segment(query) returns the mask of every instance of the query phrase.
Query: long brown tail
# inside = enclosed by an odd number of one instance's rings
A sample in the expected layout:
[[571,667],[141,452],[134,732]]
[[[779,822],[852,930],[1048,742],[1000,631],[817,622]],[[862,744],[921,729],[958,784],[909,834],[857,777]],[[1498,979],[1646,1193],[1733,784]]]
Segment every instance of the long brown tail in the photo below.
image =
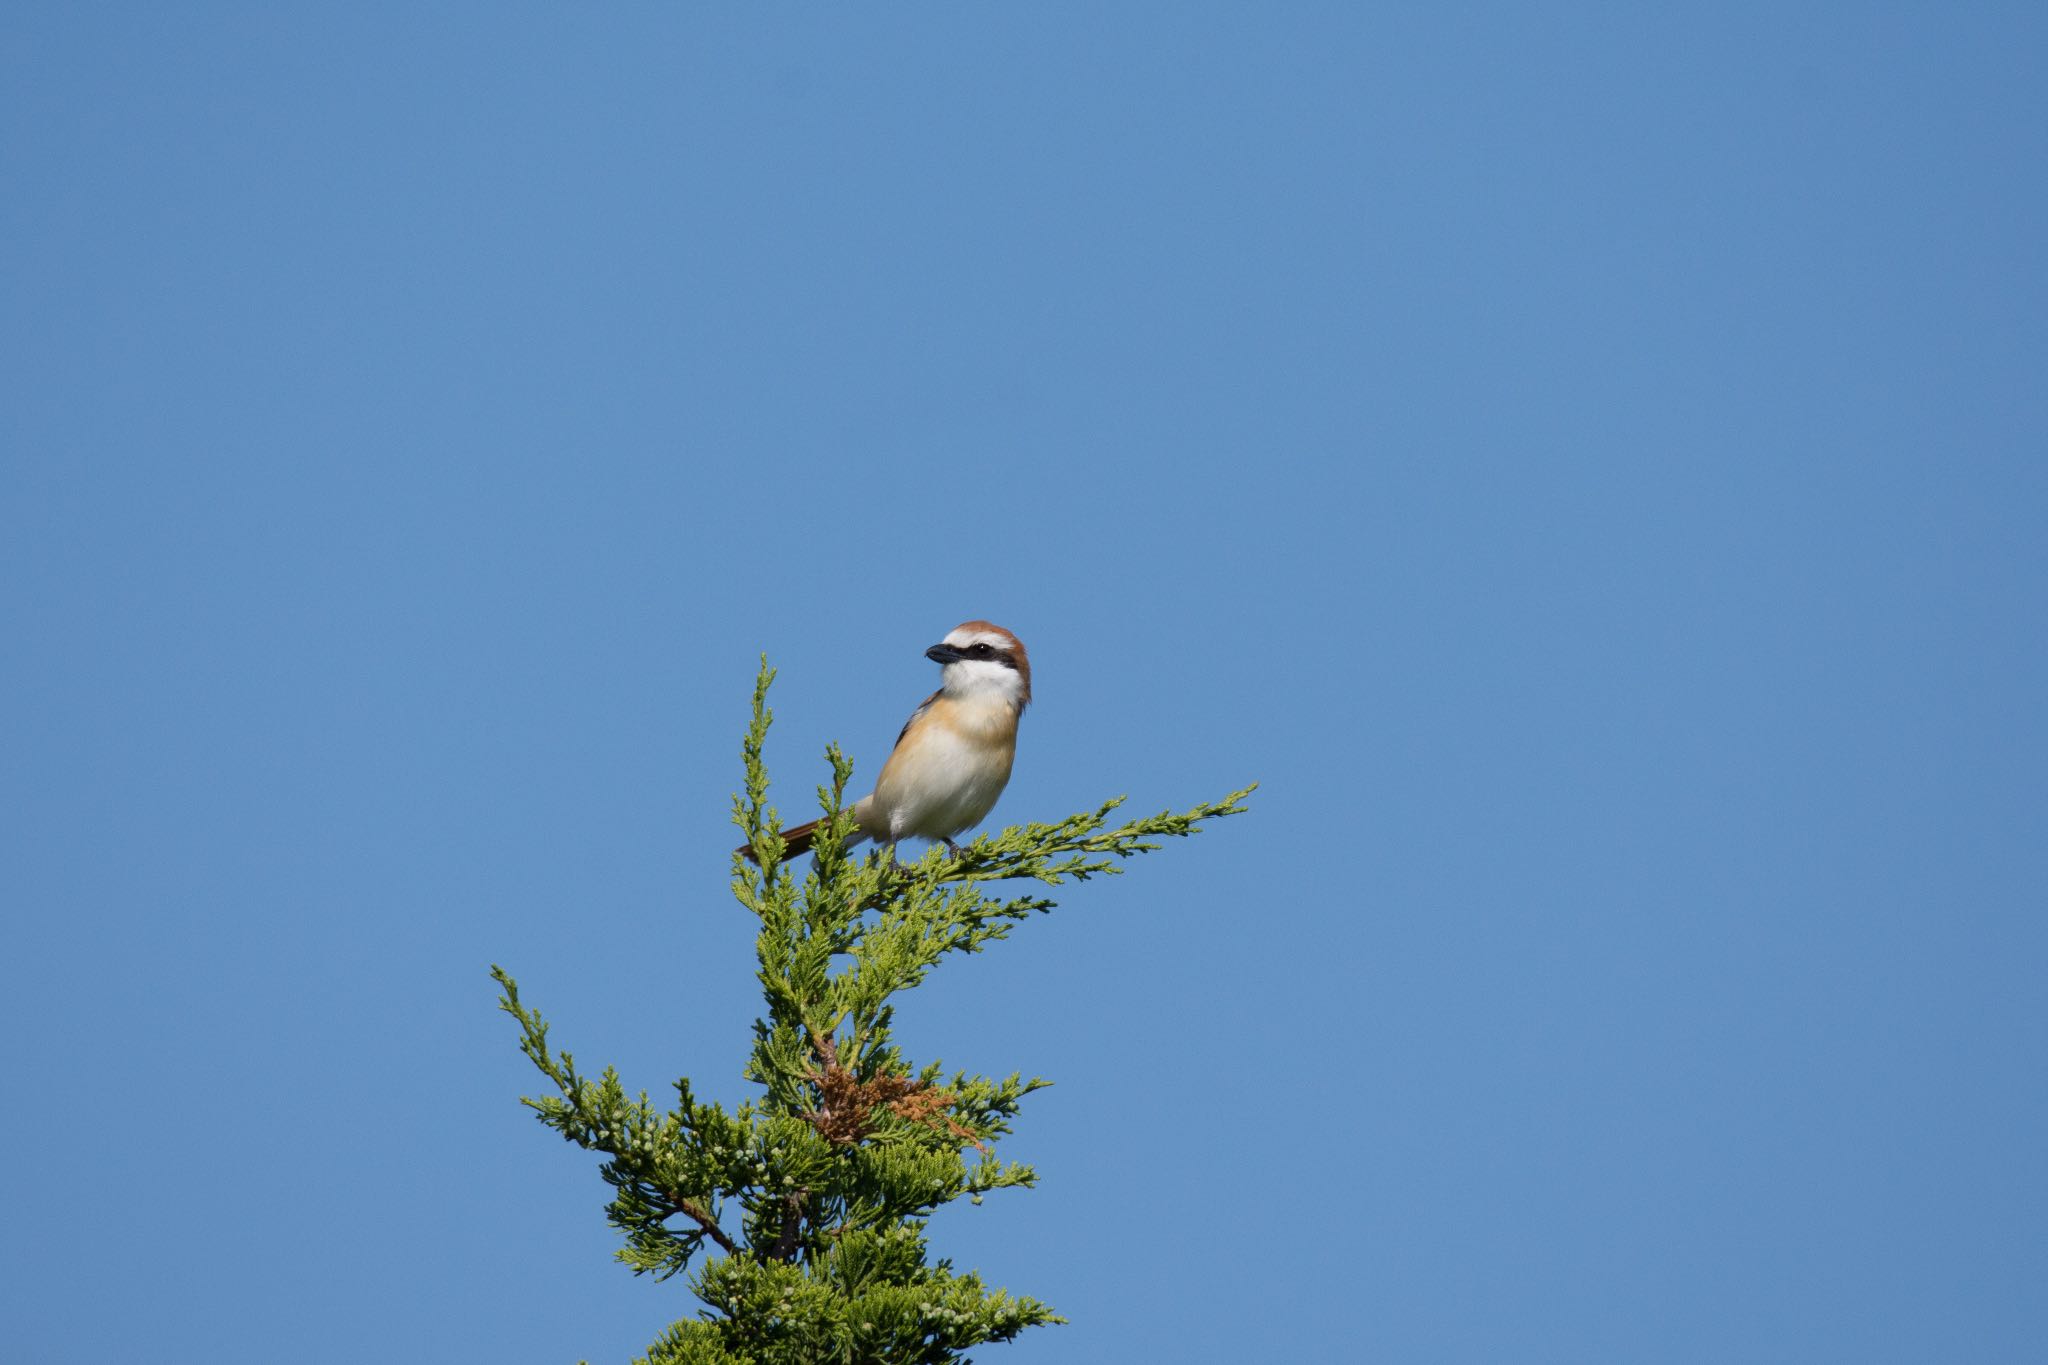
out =
[[[814,820],[781,831],[781,837],[786,841],[785,858],[791,858],[808,851],[813,845],[817,829],[821,821]],[[752,861],[757,861],[751,845],[743,845],[734,851]]]

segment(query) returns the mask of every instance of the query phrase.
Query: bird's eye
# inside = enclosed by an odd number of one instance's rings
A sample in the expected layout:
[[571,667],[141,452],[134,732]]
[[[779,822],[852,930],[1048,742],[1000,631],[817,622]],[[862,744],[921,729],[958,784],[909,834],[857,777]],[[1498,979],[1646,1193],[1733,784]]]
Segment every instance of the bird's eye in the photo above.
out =
[[986,642],[979,642],[973,645],[970,652],[978,656],[985,657],[991,653],[991,648]]

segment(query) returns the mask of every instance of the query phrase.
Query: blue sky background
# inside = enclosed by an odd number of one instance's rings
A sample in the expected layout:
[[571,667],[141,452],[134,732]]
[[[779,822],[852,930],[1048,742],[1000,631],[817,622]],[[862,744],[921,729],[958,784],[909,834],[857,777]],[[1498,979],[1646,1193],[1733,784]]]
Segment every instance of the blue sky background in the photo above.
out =
[[1039,689],[1001,818],[1055,818],[1119,791],[1153,810],[1264,781],[1254,812],[1074,895],[998,950],[944,969],[901,1013],[914,1055],[1053,1078],[1007,1146],[1044,1184],[941,1217],[938,1247],[1074,1321],[978,1355],[990,1361],[2020,1361],[2048,1334],[2048,728],[2048,460],[2048,12],[2037,6],[1251,6],[1176,4],[25,6],[0,34],[0,858],[8,1107],[0,1249],[8,1355],[21,1361],[625,1361],[695,1302],[613,1265],[596,1170],[516,1106],[536,1086],[485,973],[504,962],[582,1060],[658,1091],[679,1073],[732,1100],[754,1010],[749,921],[726,895],[727,802],[755,657],[781,666],[774,751],[785,809],[804,805],[831,737],[870,775],[935,671],[920,651],[962,618],[990,616],[1030,643]]

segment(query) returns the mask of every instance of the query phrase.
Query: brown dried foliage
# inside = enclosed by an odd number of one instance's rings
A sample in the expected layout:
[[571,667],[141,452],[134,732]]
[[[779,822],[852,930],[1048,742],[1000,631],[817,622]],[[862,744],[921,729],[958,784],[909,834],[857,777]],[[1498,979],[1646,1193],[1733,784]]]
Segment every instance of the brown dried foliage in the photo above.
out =
[[884,1109],[904,1120],[937,1131],[949,1132],[984,1153],[989,1150],[968,1126],[951,1117],[950,1110],[957,1098],[951,1092],[934,1088],[927,1082],[906,1076],[881,1076],[862,1083],[839,1063],[834,1038],[813,1032],[810,1040],[822,1066],[808,1075],[819,1091],[820,1107],[802,1115],[827,1141],[838,1146],[854,1146],[873,1132],[876,1110]]

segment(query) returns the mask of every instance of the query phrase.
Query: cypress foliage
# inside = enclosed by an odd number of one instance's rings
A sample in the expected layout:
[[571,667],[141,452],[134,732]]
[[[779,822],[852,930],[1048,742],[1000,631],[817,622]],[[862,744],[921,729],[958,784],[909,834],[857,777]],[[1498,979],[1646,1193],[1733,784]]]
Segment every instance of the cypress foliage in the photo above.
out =
[[1118,861],[1159,848],[1157,837],[1193,835],[1204,821],[1241,812],[1251,788],[1194,809],[1107,825],[1121,798],[1054,824],[1016,825],[952,855],[940,845],[914,863],[879,854],[856,858],[844,846],[854,826],[844,798],[852,767],[835,745],[827,749],[833,779],[818,791],[824,815],[808,870],[787,866],[762,754],[772,714],[766,703],[773,672],[763,660],[743,748],[745,780],[732,814],[757,862],[733,856],[732,894],[760,920],[756,960],[766,1005],[744,1073],[763,1093],[733,1110],[697,1099],[685,1078],[668,1110],[627,1092],[612,1067],[593,1079],[548,1042],[548,1023],[522,1000],[512,976],[493,966],[502,1008],[519,1023],[521,1049],[558,1092],[522,1101],[568,1141],[606,1157],[601,1174],[614,1193],[606,1213],[625,1241],[617,1257],[635,1272],[666,1278],[684,1272],[706,1309],[668,1329],[648,1350],[643,1365],[935,1365],[963,1360],[966,1349],[1060,1320],[1044,1302],[1010,1294],[931,1256],[924,1233],[929,1214],[950,1201],[1036,1182],[1031,1167],[995,1157],[1023,1097],[1049,1083],[1015,1074],[1000,1080],[912,1064],[891,1041],[892,1001],[951,952],[976,952],[1055,903],[1035,894],[989,894],[993,887],[1024,879],[1050,886],[1120,871]]

